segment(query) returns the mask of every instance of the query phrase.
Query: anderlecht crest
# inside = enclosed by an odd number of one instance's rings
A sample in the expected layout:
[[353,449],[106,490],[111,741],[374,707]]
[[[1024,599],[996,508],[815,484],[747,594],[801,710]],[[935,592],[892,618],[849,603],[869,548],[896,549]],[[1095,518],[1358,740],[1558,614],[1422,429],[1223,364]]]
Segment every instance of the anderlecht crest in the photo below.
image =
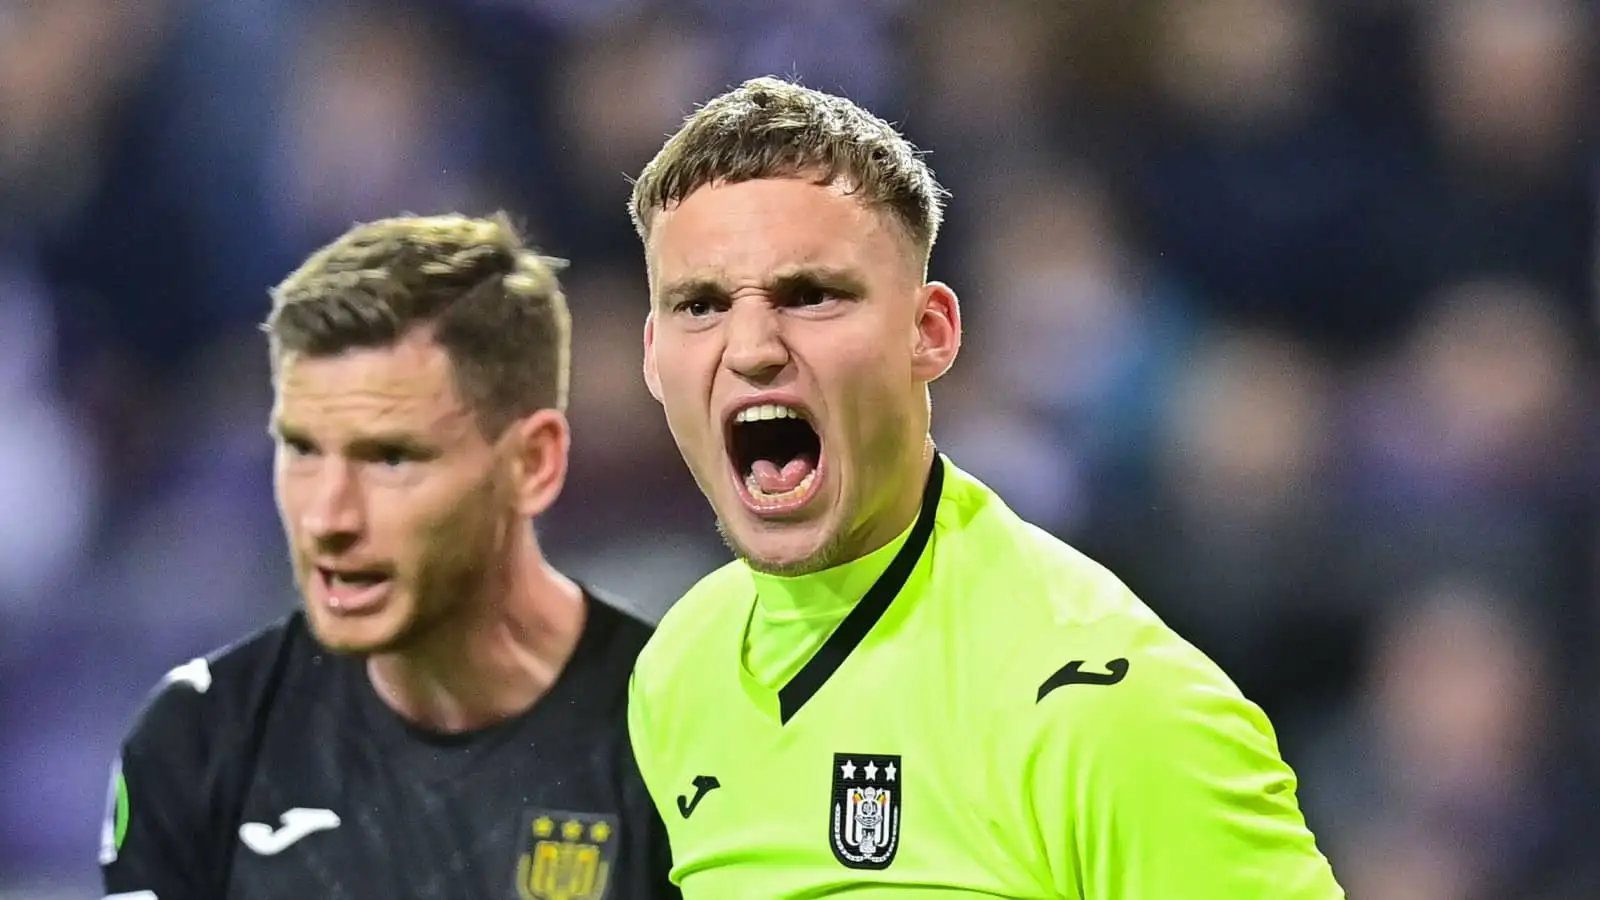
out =
[[519,896],[525,900],[603,900],[607,895],[608,882],[619,836],[616,816],[548,810],[536,810],[530,815],[524,834],[528,849],[520,856],[516,873],[516,885]]
[[831,822],[831,845],[835,856],[841,864],[853,869],[884,869],[892,863],[897,850],[901,820],[902,788],[901,757],[893,755],[839,753],[833,759]]

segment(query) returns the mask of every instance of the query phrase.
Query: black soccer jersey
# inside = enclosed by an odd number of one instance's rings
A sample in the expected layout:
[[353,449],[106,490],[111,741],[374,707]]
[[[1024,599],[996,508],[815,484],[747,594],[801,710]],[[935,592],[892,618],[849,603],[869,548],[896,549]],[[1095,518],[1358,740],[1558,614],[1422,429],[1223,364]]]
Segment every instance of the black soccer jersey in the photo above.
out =
[[649,635],[649,625],[587,594],[588,617],[574,654],[547,694],[521,716],[470,734],[444,736],[415,729],[383,703],[374,691],[361,659],[324,652],[298,612],[242,642],[173,670],[151,698],[124,744],[112,778],[100,858],[107,893],[133,900],[403,900],[501,900],[677,897],[666,878],[669,861],[664,830],[636,771],[626,731],[626,688],[635,657]]

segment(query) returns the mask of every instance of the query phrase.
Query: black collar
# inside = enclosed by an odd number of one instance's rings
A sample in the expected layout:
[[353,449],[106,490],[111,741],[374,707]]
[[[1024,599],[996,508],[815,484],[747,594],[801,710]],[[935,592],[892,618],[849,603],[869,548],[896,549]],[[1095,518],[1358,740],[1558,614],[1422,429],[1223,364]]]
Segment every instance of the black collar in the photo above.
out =
[[945,463],[936,451],[927,481],[919,514],[906,541],[883,572],[809,661],[779,691],[780,722],[786,724],[841,666],[886,612],[914,570],[931,537],[944,481]]

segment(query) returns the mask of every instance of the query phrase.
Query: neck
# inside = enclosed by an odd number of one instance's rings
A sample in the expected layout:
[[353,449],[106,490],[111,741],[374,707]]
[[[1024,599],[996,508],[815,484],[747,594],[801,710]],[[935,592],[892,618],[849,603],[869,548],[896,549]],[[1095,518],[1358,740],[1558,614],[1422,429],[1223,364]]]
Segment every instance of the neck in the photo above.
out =
[[586,611],[581,588],[545,562],[530,531],[518,544],[506,569],[510,578],[490,587],[490,596],[475,604],[471,613],[440,622],[417,643],[397,652],[369,656],[367,672],[380,697],[403,718],[432,731],[455,733],[483,728],[526,711],[548,691],[570,658],[584,626]]
[[936,451],[931,437],[925,435],[921,441],[913,444],[914,450],[896,467],[896,471],[908,473],[878,512],[862,523],[858,541],[854,542],[860,549],[849,558],[838,560],[838,564],[848,563],[872,554],[894,541],[909,529],[920,512],[931,467]]

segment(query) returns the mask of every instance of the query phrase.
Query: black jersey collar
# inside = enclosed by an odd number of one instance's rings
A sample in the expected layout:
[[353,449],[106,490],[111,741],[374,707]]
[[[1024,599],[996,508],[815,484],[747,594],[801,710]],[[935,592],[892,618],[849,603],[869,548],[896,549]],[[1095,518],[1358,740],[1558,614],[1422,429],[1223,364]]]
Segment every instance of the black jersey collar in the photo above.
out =
[[905,584],[930,541],[944,482],[945,462],[936,450],[918,516],[907,539],[883,572],[808,662],[778,691],[780,722],[786,724],[842,665],[886,612]]

